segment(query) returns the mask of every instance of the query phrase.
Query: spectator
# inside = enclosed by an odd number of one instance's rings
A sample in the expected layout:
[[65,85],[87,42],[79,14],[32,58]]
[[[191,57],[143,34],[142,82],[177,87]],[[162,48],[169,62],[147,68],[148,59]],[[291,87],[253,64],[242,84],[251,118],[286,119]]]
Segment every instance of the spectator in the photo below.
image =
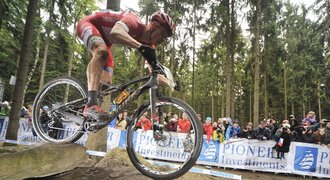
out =
[[312,130],[308,128],[304,128],[302,132],[302,142],[309,143],[314,143],[314,141],[315,141],[313,136],[313,132]]
[[188,115],[184,112],[182,115],[182,119],[179,119],[178,121],[177,132],[184,133],[188,133],[190,129],[191,125]]
[[136,127],[138,127],[142,129],[144,131],[150,130],[152,129],[152,125],[151,121],[148,117],[148,112],[146,111],[139,120],[136,124]]
[[124,114],[124,119],[125,119],[127,124],[126,125],[125,129],[126,129],[130,126],[132,125],[133,119],[129,116],[128,115],[128,111],[126,110],[124,110],[123,116]]
[[325,144],[328,145],[329,149],[330,147],[330,121],[328,121],[325,128]]
[[198,117],[201,122],[202,122],[201,114],[197,114]]
[[283,132],[283,129],[286,128],[289,134],[290,132],[291,134],[290,128],[291,128],[290,124],[286,123],[282,124],[281,123],[281,128],[280,128],[276,131],[274,139],[276,142],[280,139]]
[[207,117],[204,124],[203,125],[204,133],[207,137],[207,143],[209,142],[213,134],[213,129],[212,124],[211,126],[212,121],[211,117]]
[[222,118],[224,122],[225,130],[226,133],[228,128],[231,124],[232,126],[232,122],[231,118],[227,117],[229,118]]
[[[214,122],[213,127],[214,128],[213,135],[213,140],[217,141],[222,142],[225,140],[225,134],[224,136],[225,130],[225,126],[224,126],[222,118],[220,118],[219,117],[218,122]],[[215,126],[216,124],[216,128]]]
[[125,130],[126,126],[127,126],[127,122],[125,118],[124,119],[124,115],[123,113],[119,113],[117,117],[116,126],[116,128],[121,130]]
[[254,133],[253,129],[251,125],[247,124],[246,126],[242,131],[240,136],[241,138],[245,138],[249,139],[253,138],[254,134]]
[[325,133],[325,129],[324,128],[320,128],[314,133],[314,137],[313,137],[315,145],[316,144],[322,145],[326,144],[325,142],[326,138],[325,135],[326,137]]
[[223,119],[222,118],[218,118],[217,124],[217,128],[221,128],[219,129],[225,128]]
[[316,122],[315,115],[316,117],[315,112],[311,111],[306,115],[306,119],[305,117],[302,121],[304,123],[308,121],[312,124],[315,124]]
[[290,135],[289,128],[285,127],[288,125],[289,126],[291,125],[288,124],[282,127],[282,132],[280,137],[278,141],[277,142],[276,149],[277,153],[277,157],[278,159],[282,159],[284,158],[284,154],[288,152],[289,152],[290,144],[291,144],[291,140]]
[[166,115],[165,120],[166,123],[169,123],[173,116],[173,113],[172,112],[168,112]]
[[175,113],[171,119],[169,119],[169,121],[165,127],[167,131],[177,132],[178,119],[178,115],[176,114]]
[[291,115],[287,118],[291,121],[291,126],[290,130],[293,131],[295,127],[299,126],[299,121],[293,116],[295,115]]
[[240,132],[240,128],[238,120],[235,119],[233,122],[233,125],[231,125],[227,128],[225,138],[226,136],[226,140],[228,140],[233,137],[235,138],[239,137]]
[[20,117],[27,117],[28,113],[28,109],[24,106],[22,106],[20,113]]
[[9,116],[11,108],[8,101],[5,101],[1,103],[0,116]]
[[275,130],[274,126],[273,122],[272,124],[273,119],[267,119],[266,122],[266,128],[270,129],[271,133],[271,139],[274,139],[275,133],[274,128]]
[[271,137],[271,132],[267,127],[266,129],[266,125],[265,121],[260,121],[259,123],[259,127],[254,130],[255,134],[255,139],[262,140],[269,140]]

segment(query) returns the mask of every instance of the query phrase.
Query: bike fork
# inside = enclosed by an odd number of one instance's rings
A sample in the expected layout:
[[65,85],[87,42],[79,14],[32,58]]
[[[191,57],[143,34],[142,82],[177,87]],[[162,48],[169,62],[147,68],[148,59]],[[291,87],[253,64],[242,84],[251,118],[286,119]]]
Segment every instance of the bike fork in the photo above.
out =
[[[151,108],[150,111],[151,115],[151,119],[153,126],[153,134],[154,138],[159,139],[159,133],[161,133],[163,129],[162,120],[160,115],[158,116],[157,117],[156,100],[156,96],[157,86],[156,84],[152,86],[149,91],[150,93],[150,104]],[[155,83],[157,83],[156,81]],[[160,113],[159,111],[158,113]],[[157,132],[158,130],[158,134]]]

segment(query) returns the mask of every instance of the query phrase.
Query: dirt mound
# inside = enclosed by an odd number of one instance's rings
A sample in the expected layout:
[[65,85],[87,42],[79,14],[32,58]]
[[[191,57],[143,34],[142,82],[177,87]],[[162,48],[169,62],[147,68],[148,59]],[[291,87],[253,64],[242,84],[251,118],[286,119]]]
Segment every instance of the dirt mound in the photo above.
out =
[[[115,148],[106,154],[106,155],[103,159],[93,166],[89,167],[82,167],[76,168],[68,172],[45,178],[43,179],[69,180],[73,179],[90,180],[118,179],[119,180],[141,180],[150,179],[140,173],[133,165],[130,160],[125,149]],[[304,179],[293,175],[288,175],[268,173],[253,172],[245,170],[232,170],[215,167],[212,167],[212,170],[220,171],[233,174],[241,175],[243,180],[253,180],[257,179],[262,180],[266,179],[279,180],[285,179],[290,180]],[[202,180],[225,179],[225,178],[216,177],[208,175],[189,172],[177,179],[182,180],[189,180],[193,179]],[[205,168],[205,166],[195,166],[201,168]]]

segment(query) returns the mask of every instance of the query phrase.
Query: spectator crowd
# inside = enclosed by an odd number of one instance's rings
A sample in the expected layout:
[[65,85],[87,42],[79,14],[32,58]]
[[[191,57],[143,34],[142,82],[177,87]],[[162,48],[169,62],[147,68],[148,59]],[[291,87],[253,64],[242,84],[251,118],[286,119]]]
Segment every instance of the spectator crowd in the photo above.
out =
[[[292,114],[286,119],[279,122],[273,119],[269,119],[260,121],[257,127],[253,127],[253,122],[248,122],[243,127],[239,120],[235,119],[233,120],[229,118],[218,118],[217,121],[213,121],[211,117],[206,117],[203,128],[207,143],[211,140],[220,142],[221,143],[237,138],[256,139],[261,141],[268,140],[272,140],[276,142],[276,145],[272,148],[277,151],[277,158],[283,158],[284,153],[289,152],[290,143],[293,141],[297,142],[312,143],[321,145],[325,145],[330,149],[330,120],[323,119],[318,122],[314,112],[310,111],[303,120],[297,120]],[[188,133],[192,127],[188,116],[185,112],[179,115],[170,112],[166,114],[164,112],[163,115],[165,122],[164,126],[167,131],[183,133]],[[128,112],[125,111],[117,116],[116,126],[115,127],[124,131],[132,122],[132,117],[128,116]],[[144,131],[153,129],[152,123],[146,111],[137,122],[136,127],[140,128]],[[11,107],[9,101],[0,102],[0,116],[9,116]],[[21,113],[21,117],[26,117],[31,124],[32,106],[27,104],[27,107],[22,106]],[[200,120],[202,120],[199,114],[198,115]]]
[[297,120],[293,115],[289,115],[288,119],[283,120],[279,123],[273,119],[269,119],[260,121],[257,127],[253,128],[252,122],[248,122],[246,125],[241,128],[237,119],[233,120],[229,118],[220,118],[211,125],[212,121],[211,117],[207,117],[203,126],[204,128],[204,134],[206,135],[208,143],[211,138],[215,141],[223,142],[232,139],[240,138],[255,139],[262,141],[267,140],[272,140],[276,142],[273,148],[277,153],[277,158],[283,158],[285,153],[289,152],[289,148],[292,141],[298,142],[311,143],[328,146],[330,149],[330,120],[323,119],[318,122],[316,120],[314,111],[310,111],[302,121]]

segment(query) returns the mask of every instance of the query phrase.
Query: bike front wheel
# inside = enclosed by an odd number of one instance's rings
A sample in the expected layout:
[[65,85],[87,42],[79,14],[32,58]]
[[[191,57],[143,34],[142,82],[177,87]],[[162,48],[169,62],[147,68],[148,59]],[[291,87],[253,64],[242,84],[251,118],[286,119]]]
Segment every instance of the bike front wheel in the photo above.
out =
[[[161,131],[146,130],[143,126],[141,130],[141,124],[149,118],[146,112],[150,112],[150,105],[144,106],[138,109],[138,112],[132,124],[128,129],[127,136],[127,151],[130,159],[134,166],[143,174],[154,179],[174,179],[186,173],[196,162],[199,156],[202,146],[202,138],[203,134],[202,125],[195,111],[186,103],[178,99],[171,97],[158,97],[156,104],[156,108],[157,110],[155,119],[162,121],[167,113],[172,112],[175,116],[168,118],[168,123],[172,123],[171,126],[163,124],[164,126]],[[176,120],[176,115],[180,117]]]
[[86,88],[77,79],[69,77],[63,77],[54,79],[47,83],[43,88],[37,95],[34,102],[33,106],[32,119],[33,130],[42,140],[47,142],[62,143],[74,142],[78,140],[83,134],[84,119],[82,115],[83,107],[86,102],[87,94]]

